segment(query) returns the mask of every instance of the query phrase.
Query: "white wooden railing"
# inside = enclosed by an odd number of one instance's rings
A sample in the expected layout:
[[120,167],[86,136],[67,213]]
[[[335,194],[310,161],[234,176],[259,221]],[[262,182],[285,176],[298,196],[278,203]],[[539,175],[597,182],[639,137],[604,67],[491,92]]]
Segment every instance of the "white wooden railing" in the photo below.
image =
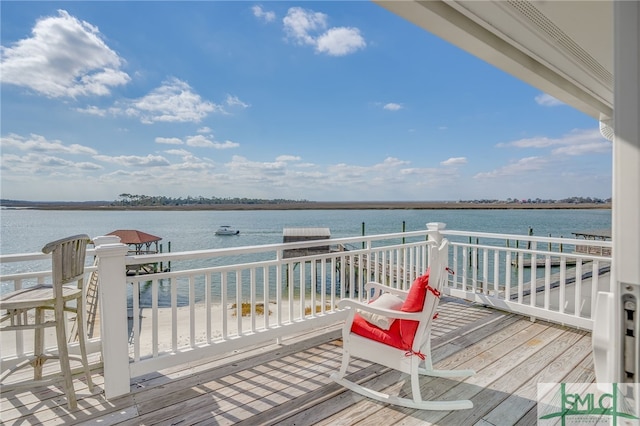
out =
[[515,235],[445,230],[441,233],[451,241],[450,265],[456,272],[446,290],[447,294],[509,311],[589,330],[593,328],[591,313],[595,311],[596,296],[598,291],[610,291],[611,282],[610,278],[611,256],[575,253],[575,245],[608,248],[610,253],[611,241],[601,241]]
[[[428,240],[438,240],[444,236],[451,241],[449,265],[455,272],[445,290],[447,294],[526,315],[588,329],[592,328],[591,314],[596,289],[608,289],[610,257],[572,253],[574,244],[610,246],[610,242],[590,241],[444,230],[444,224],[431,224],[430,230],[306,242],[133,256],[127,256],[128,247],[112,236],[94,238],[95,250],[88,250],[88,257],[97,256],[101,307],[101,335],[92,347],[102,352],[106,398],[129,393],[130,378],[171,366],[191,362],[338,323],[344,315],[335,305],[342,298],[364,299],[363,286],[370,279],[405,289],[428,268]],[[3,275],[1,281],[17,288],[48,280],[50,271]],[[13,361],[32,350],[25,342],[30,339],[17,333],[10,350],[3,337],[2,362]],[[172,269],[148,275],[126,276],[127,265],[150,264],[170,265]],[[21,255],[1,255],[0,263],[26,262],[46,259],[45,255],[37,253]],[[306,257],[289,257],[292,250],[319,247],[329,248]],[[535,260],[530,268],[524,264],[527,259]],[[536,259],[544,260],[539,267]]]

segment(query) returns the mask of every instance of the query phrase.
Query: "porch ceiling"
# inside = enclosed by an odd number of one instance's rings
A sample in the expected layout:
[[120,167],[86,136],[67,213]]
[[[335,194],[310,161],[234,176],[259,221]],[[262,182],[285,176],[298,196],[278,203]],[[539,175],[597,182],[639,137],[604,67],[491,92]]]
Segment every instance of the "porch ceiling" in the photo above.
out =
[[613,2],[609,0],[546,1],[508,0],[490,1],[468,0],[464,1],[416,0],[372,0],[377,4],[543,91],[597,119],[607,119],[612,117],[613,105]]

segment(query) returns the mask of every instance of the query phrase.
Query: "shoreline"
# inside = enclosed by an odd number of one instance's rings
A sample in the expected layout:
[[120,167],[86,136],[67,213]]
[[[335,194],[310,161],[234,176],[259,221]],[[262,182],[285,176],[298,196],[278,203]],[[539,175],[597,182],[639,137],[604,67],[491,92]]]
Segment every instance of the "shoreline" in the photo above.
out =
[[464,210],[468,209],[483,210],[489,210],[532,209],[536,210],[545,209],[551,210],[572,209],[594,209],[611,210],[611,204],[589,203],[498,203],[429,202],[311,202],[268,204],[228,204],[161,206],[119,206],[78,203],[51,202],[49,203],[27,202],[13,203],[9,202],[1,205],[2,209],[31,210],[67,210],[90,211],[202,211],[293,210]]

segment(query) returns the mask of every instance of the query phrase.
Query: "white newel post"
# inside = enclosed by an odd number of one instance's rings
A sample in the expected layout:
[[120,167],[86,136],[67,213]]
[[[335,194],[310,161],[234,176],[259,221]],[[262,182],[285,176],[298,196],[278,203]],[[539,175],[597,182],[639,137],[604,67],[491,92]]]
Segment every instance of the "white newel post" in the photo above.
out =
[[428,250],[429,252],[429,265],[431,264],[432,254],[432,250],[436,250],[442,241],[443,237],[440,231],[444,230],[447,224],[440,222],[430,222],[426,224],[427,229],[429,232],[429,239],[436,242],[436,246],[429,246]]
[[101,329],[102,351],[104,370],[104,385],[105,395],[107,399],[126,394],[130,392],[130,381],[128,349],[128,326],[125,258],[128,251],[127,245],[121,243],[118,236],[101,236],[93,239],[98,260],[99,294],[101,318]]
[[426,224],[426,225],[428,231],[432,231],[434,232],[429,234],[430,238],[434,239],[438,244],[442,241],[442,234],[440,234],[440,231],[444,230],[446,228],[446,224],[441,222],[431,222]]

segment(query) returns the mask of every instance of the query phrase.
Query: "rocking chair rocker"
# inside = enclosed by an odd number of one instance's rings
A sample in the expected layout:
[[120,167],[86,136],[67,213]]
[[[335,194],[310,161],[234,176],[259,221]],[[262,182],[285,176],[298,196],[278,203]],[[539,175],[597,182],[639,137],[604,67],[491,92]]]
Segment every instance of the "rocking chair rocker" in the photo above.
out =
[[[474,370],[433,370],[430,340],[431,325],[435,316],[441,290],[449,270],[446,266],[448,253],[448,241],[444,238],[439,244],[430,240],[429,270],[415,280],[408,292],[373,282],[364,285],[368,295],[374,291],[373,300],[370,304],[346,299],[337,303],[340,308],[350,307],[343,329],[343,356],[340,370],[330,376],[337,383],[364,396],[386,403],[411,408],[429,410],[456,410],[473,408],[473,403],[468,400],[453,400],[449,401],[423,400],[420,389],[419,374],[438,377],[463,377],[475,374]],[[373,362],[410,375],[412,394],[412,398],[405,398],[376,391],[353,382],[345,378],[351,356]]]

